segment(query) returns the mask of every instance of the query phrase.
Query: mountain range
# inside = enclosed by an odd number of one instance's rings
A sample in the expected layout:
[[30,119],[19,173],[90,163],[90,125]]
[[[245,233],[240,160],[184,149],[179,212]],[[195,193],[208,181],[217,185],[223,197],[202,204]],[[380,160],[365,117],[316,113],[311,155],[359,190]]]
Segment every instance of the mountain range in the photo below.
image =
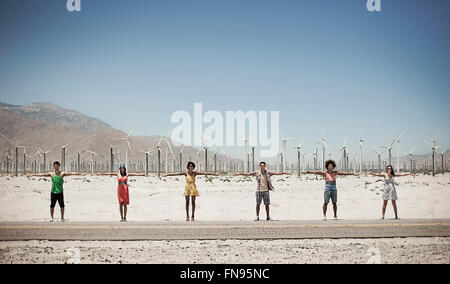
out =
[[[82,161],[92,161],[92,155],[89,151],[97,153],[95,159],[101,163],[109,164],[110,156],[110,146],[118,146],[114,151],[116,160],[120,155],[120,162],[125,162],[125,153],[126,141],[114,139],[120,137],[127,137],[128,133],[117,129],[97,118],[87,116],[77,111],[62,108],[52,103],[40,102],[24,106],[12,105],[0,102],[0,143],[1,155],[4,160],[7,155],[13,157],[14,145],[27,146],[19,151],[21,160],[24,150],[30,160],[41,153],[51,151],[46,155],[47,161],[61,160],[62,146],[68,144],[66,158],[67,164],[76,159],[77,152],[80,152]],[[149,136],[131,136],[129,138],[131,149],[128,154],[129,162],[145,161],[145,154],[141,151],[151,151],[149,158],[156,161],[156,148],[161,138],[157,135]],[[204,159],[204,151],[191,147],[183,147],[183,160],[203,163]],[[161,145],[161,160],[164,161],[167,147],[169,159],[173,161],[173,157],[169,150],[172,149],[174,155],[177,160],[182,147],[177,147],[163,137]],[[226,156],[217,154],[218,161],[224,161]],[[240,160],[227,158],[227,162]],[[172,166],[173,162],[168,162]]]

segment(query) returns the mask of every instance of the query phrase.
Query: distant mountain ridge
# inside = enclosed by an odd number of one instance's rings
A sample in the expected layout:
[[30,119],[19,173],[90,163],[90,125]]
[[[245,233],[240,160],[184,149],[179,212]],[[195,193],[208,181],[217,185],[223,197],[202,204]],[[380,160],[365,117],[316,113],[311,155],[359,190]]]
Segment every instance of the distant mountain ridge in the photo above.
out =
[[[50,151],[47,155],[47,162],[54,160],[61,160],[62,146],[68,143],[66,159],[68,164],[76,159],[77,152],[81,153],[82,161],[92,161],[91,151],[96,153],[95,160],[104,165],[109,165],[110,155],[110,146],[114,146],[116,164],[125,162],[125,144],[123,140],[113,139],[128,136],[125,132],[117,129],[97,118],[87,116],[77,111],[62,108],[54,104],[46,102],[39,102],[24,106],[18,106],[0,102],[0,150],[1,164],[6,160],[5,150],[12,158],[15,145],[25,146],[28,161],[41,158],[37,151],[43,152]],[[145,159],[144,151],[151,151],[149,158],[154,162],[156,158],[156,148],[161,136],[154,135],[152,136],[130,136],[129,140],[132,148],[128,154],[129,162],[142,164]],[[169,165],[173,168],[173,161],[179,159],[179,153],[182,147],[177,147],[163,140],[160,146],[161,152],[161,160],[165,161],[167,148]],[[183,163],[190,159],[199,164],[204,163],[204,151],[191,147],[186,146],[183,150]],[[217,154],[218,162],[224,161],[225,156]],[[19,160],[23,160],[23,147],[20,151]],[[236,159],[225,159],[229,161],[240,161]],[[210,156],[208,163],[212,163],[212,156]],[[213,169],[211,164],[208,169]],[[179,162],[176,162],[178,168]]]
[[44,122],[44,123],[55,124],[63,126],[77,126],[81,129],[86,130],[90,132],[98,130],[112,130],[113,127],[99,119],[86,116],[77,111],[65,109],[51,103],[45,102],[39,102],[24,106],[17,106],[0,103],[0,108],[10,112],[15,112],[33,120]]

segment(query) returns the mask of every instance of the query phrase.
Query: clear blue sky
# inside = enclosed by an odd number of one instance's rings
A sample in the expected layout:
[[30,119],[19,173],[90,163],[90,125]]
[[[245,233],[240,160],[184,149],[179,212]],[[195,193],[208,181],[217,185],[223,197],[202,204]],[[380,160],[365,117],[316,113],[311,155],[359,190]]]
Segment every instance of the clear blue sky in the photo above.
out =
[[[281,131],[284,135],[298,137],[289,145],[305,139],[307,152],[311,152],[323,129],[333,152],[342,144],[345,136],[352,142],[358,138],[362,127],[368,150],[388,143],[386,137],[398,135],[404,130],[408,130],[402,145],[404,153],[416,146],[417,154],[429,152],[423,138],[441,132],[441,145],[449,147],[450,63],[450,1],[411,0],[407,1],[382,0],[382,13],[368,13],[364,0],[221,0],[169,0],[153,1],[81,0],[83,11],[69,13],[65,7],[65,0],[38,1],[32,0],[1,0],[0,8],[0,101],[15,104],[27,104],[38,101],[48,101],[101,119],[117,128],[127,131],[132,128],[140,135],[165,134],[171,126],[170,117],[175,110],[193,111],[193,102],[203,102],[205,110],[280,110]],[[358,149],[356,144],[352,144],[353,151]]]

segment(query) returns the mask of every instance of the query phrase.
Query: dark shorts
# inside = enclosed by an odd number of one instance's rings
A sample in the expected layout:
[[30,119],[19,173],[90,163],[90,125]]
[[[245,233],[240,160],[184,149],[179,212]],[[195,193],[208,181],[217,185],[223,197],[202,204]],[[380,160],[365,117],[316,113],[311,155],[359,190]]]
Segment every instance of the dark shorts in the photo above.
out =
[[256,194],[256,201],[257,205],[261,205],[262,201],[264,201],[264,205],[270,205],[270,196],[269,191],[257,191]]
[[50,208],[54,208],[56,204],[57,201],[60,207],[60,208],[64,208],[65,206],[64,202],[64,198],[63,193],[56,194],[52,192],[51,193],[51,203]]

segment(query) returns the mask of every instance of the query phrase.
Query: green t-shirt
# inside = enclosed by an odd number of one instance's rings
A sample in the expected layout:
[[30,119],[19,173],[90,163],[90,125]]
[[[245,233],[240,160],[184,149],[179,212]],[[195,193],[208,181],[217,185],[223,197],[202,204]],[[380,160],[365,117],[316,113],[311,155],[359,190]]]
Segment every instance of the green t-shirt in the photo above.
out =
[[63,184],[64,182],[60,172],[60,175],[58,176],[54,174],[52,174],[52,187],[51,192],[55,194],[59,194],[63,192]]

